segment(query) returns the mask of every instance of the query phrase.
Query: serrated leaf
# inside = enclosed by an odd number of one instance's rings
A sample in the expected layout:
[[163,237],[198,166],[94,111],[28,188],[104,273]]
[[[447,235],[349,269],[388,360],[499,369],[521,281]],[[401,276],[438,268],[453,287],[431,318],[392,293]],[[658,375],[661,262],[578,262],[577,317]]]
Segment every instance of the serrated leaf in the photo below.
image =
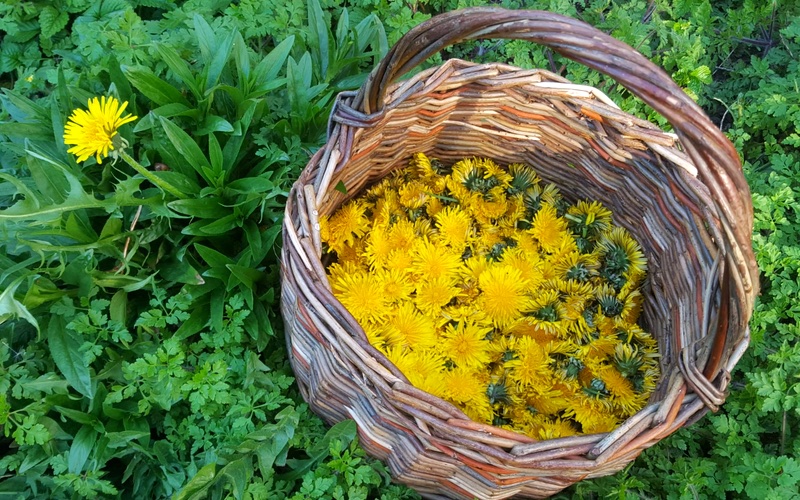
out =
[[54,7],[47,5],[40,12],[39,21],[41,32],[41,37],[45,39],[49,39],[64,28],[67,24],[69,19],[66,10],[59,10]]

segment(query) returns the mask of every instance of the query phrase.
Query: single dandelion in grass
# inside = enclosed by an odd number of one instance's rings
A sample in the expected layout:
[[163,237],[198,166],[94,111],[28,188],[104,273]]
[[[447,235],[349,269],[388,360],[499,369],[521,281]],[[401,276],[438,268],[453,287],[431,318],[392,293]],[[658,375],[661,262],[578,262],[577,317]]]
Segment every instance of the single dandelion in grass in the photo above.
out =
[[75,109],[70,116],[64,130],[63,138],[66,145],[73,146],[66,151],[77,156],[77,161],[82,162],[94,155],[98,164],[102,164],[102,159],[109,156],[109,152],[126,146],[125,140],[118,136],[118,131],[121,126],[138,118],[130,114],[122,116],[129,102],[120,104],[116,98],[103,96],[99,99],[95,97],[88,101],[87,109]]

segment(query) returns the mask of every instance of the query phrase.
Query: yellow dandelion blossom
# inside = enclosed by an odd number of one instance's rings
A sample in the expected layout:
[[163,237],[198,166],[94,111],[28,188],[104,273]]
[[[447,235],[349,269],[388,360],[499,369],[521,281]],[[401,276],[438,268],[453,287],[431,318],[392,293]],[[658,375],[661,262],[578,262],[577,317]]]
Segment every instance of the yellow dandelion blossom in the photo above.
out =
[[444,383],[444,393],[446,398],[451,401],[458,403],[470,403],[479,402],[487,399],[485,376],[483,370],[477,370],[463,366],[459,366],[449,371],[445,371],[442,375]]
[[399,193],[399,202],[405,207],[412,209],[417,209],[423,206],[428,198],[428,186],[422,182],[414,180],[407,183],[400,188]]
[[531,386],[542,387],[546,386],[550,377],[551,371],[549,366],[550,358],[545,351],[535,340],[530,337],[520,337],[517,342],[515,348],[517,359],[508,362],[507,365],[510,369],[509,378],[521,386]]
[[437,216],[445,207],[445,206],[440,198],[435,196],[430,196],[426,202],[425,209],[427,216],[432,218]]
[[543,422],[538,430],[538,439],[545,440],[572,436],[578,433],[578,431],[570,421],[559,418],[549,419]]
[[647,268],[647,262],[642,251],[640,246],[627,230],[621,227],[616,227],[602,234],[598,242],[599,247],[605,263],[605,267],[613,272],[622,272],[626,275],[639,276],[643,274]]
[[540,183],[540,179],[533,169],[532,169],[526,165],[516,163],[508,165],[508,172],[512,178],[509,187],[509,193],[513,195],[521,195]]
[[414,247],[412,271],[425,279],[445,278],[455,283],[462,263],[460,252],[456,253],[436,245],[426,238],[418,240]]
[[327,226],[328,238],[327,242],[330,248],[338,254],[343,250],[345,246],[352,246],[356,241],[362,237],[369,227],[369,220],[366,216],[366,205],[358,201],[349,201],[342,206],[328,219]]
[[602,401],[597,399],[579,395],[571,400],[566,411],[564,412],[564,416],[569,418],[580,424],[582,428],[582,432],[586,434],[603,433],[611,431],[619,425],[619,419],[614,415],[609,413],[607,407]]
[[622,310],[619,315],[622,324],[632,324],[636,322],[642,310],[643,297],[640,291],[635,289],[625,293],[621,292],[618,297],[622,303]]
[[[99,98],[91,98],[88,102],[88,110],[77,109],[72,112],[64,129],[64,144],[73,146],[66,152],[76,155],[78,162],[82,162],[94,155],[98,164],[102,163],[102,159],[109,155],[109,151],[115,149],[114,139],[117,135],[120,127],[137,119],[137,117],[130,114],[122,116],[129,102],[120,103],[115,97],[104,97]],[[122,145],[124,141],[118,141],[118,146]]]
[[472,232],[472,222],[470,217],[462,210],[458,207],[448,207],[437,213],[434,218],[436,222],[436,228],[438,232],[438,237],[443,243],[461,251],[465,246]]
[[409,250],[413,247],[416,240],[415,228],[413,222],[406,220],[399,220],[388,230],[389,242],[390,246],[395,249]]
[[409,274],[399,270],[384,270],[376,273],[376,277],[383,287],[383,293],[386,300],[391,303],[397,303],[409,299],[411,294],[416,286],[411,282]]
[[518,270],[510,266],[504,265],[493,265],[482,273],[479,280],[479,285],[482,292],[479,302],[481,308],[496,326],[503,328],[510,326],[513,322],[519,318],[529,302],[524,283]]
[[386,314],[387,309],[381,284],[375,277],[365,272],[358,272],[342,276],[332,284],[336,296],[359,323],[375,323],[381,320]]
[[525,399],[528,406],[534,408],[536,412],[545,415],[554,415],[565,410],[570,401],[564,397],[562,392],[552,388],[552,383],[546,383],[538,386],[533,386],[526,388]]
[[619,409],[621,415],[625,417],[631,416],[641,409],[645,401],[634,389],[633,384],[620,373],[617,369],[610,366],[605,366],[597,375],[603,382],[610,395],[610,400],[613,405]]
[[542,264],[538,254],[525,253],[519,248],[509,248],[505,250],[500,261],[501,263],[519,271],[520,275],[520,279],[524,282],[524,286],[528,289],[535,289],[541,284],[543,279]]
[[566,225],[565,221],[557,216],[556,209],[551,205],[544,203],[534,217],[530,231],[544,251],[551,253],[557,250],[562,243],[566,230]]
[[390,254],[393,248],[390,244],[388,234],[380,228],[375,228],[370,232],[369,237],[364,250],[364,256],[371,269],[375,270],[385,268]]
[[574,230],[584,237],[597,235],[609,228],[611,221],[612,212],[596,201],[587,201],[581,200],[577,204],[570,206],[567,212]]
[[357,240],[351,245],[343,244],[345,245],[338,249],[338,260],[342,263],[351,263],[361,269],[368,269],[368,264],[364,255],[364,240]]
[[458,305],[448,306],[442,309],[440,316],[445,324],[450,321],[459,322],[470,322],[482,327],[491,328],[491,322],[482,311],[474,307],[475,306],[467,302],[467,305]]
[[433,167],[431,159],[422,153],[415,153],[412,158],[409,164],[411,171],[415,173],[417,177],[425,179],[433,178],[437,176],[437,174]]
[[562,335],[567,332],[565,326],[562,321],[565,315],[564,306],[560,299],[560,295],[558,290],[541,290],[538,294],[531,299],[525,312],[525,319],[528,324],[557,335]]
[[453,285],[452,280],[444,277],[440,277],[423,281],[417,285],[415,303],[420,310],[429,315],[438,315],[441,311],[452,299],[458,295],[459,289]]
[[509,209],[510,205],[503,189],[499,186],[489,191],[486,197],[476,197],[471,204],[471,211],[478,222],[482,224],[492,224],[498,219],[505,215]]
[[392,316],[388,320],[386,324],[387,333],[386,336],[391,339],[393,345],[415,349],[426,349],[435,345],[438,337],[435,325],[431,318],[418,312],[414,305],[409,302],[404,302],[397,308]]
[[479,368],[483,367],[490,361],[489,342],[485,338],[491,330],[469,322],[461,322],[456,326],[448,324],[441,337],[441,346],[443,354],[451,359],[457,367]]
[[531,256],[537,260],[540,260],[540,248],[534,237],[530,233],[521,231],[516,234],[514,238],[517,243],[517,248],[525,254]]
[[396,249],[391,251],[385,265],[385,269],[388,271],[394,271],[406,274],[410,272],[410,269],[413,263],[413,257],[410,251],[403,249]]
[[493,178],[503,190],[509,187],[513,177],[509,172],[505,170],[492,160],[493,159],[485,158],[480,161],[480,164],[484,172],[484,178],[487,179]]
[[562,256],[555,265],[557,274],[560,279],[577,281],[585,283],[593,278],[597,277],[600,264],[596,254],[584,254],[574,251]]
[[437,395],[443,394],[444,383],[441,371],[445,361],[434,352],[425,350],[417,351],[395,346],[386,350],[386,356],[409,380],[412,385],[424,391]]
[[549,342],[557,339],[557,335],[554,330],[541,328],[533,324],[529,321],[524,320],[517,323],[507,331],[512,335],[518,337],[526,336],[531,338],[542,345],[545,345]]

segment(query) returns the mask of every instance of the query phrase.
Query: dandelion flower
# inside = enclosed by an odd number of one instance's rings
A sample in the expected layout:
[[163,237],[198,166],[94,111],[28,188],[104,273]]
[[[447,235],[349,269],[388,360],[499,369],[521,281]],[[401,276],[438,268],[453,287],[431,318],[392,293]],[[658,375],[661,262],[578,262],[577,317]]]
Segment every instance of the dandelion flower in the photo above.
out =
[[391,270],[378,271],[376,275],[383,288],[383,294],[386,300],[391,303],[397,303],[409,299],[411,294],[414,290],[414,285],[410,280],[410,276],[406,273],[400,270]]
[[516,344],[515,349],[518,359],[506,363],[511,369],[510,378],[522,386],[535,386],[542,387],[547,385],[550,371],[549,365],[550,359],[546,352],[535,340],[530,337],[520,337]]
[[387,336],[393,340],[393,345],[415,349],[423,349],[431,347],[437,343],[437,333],[433,320],[428,316],[423,315],[418,312],[414,305],[409,302],[403,302],[386,324]]
[[511,266],[503,265],[496,265],[489,268],[480,275],[479,284],[482,294],[479,300],[482,309],[497,327],[503,328],[511,325],[522,313],[529,301],[520,272]]
[[461,255],[437,246],[427,239],[422,239],[414,246],[412,270],[417,274],[428,279],[445,278],[454,282],[458,275],[458,271],[462,264]]
[[411,384],[420,389],[433,394],[442,394],[444,386],[443,380],[440,374],[444,361],[441,357],[430,351],[416,351],[396,346],[386,349],[386,356],[409,380]]
[[554,207],[549,204],[543,204],[532,221],[531,233],[537,240],[542,249],[549,253],[554,252],[561,244],[566,227],[565,221],[559,218]]
[[462,322],[455,326],[448,324],[442,335],[442,341],[441,345],[444,353],[459,367],[481,368],[487,364],[491,359],[488,341],[484,339],[491,330],[487,328],[483,328],[471,322]]
[[451,246],[456,249],[462,250],[465,246],[472,230],[471,218],[460,208],[454,206],[448,207],[437,213],[434,218],[436,222],[436,227],[438,231],[438,237],[446,244]]
[[415,302],[417,307],[422,311],[430,315],[438,315],[443,307],[445,307],[459,293],[459,289],[453,285],[452,280],[448,278],[441,277],[427,280],[417,285]]
[[328,242],[329,247],[334,251],[341,253],[345,246],[352,246],[357,239],[362,237],[369,227],[369,220],[366,216],[366,211],[367,207],[364,203],[356,201],[349,201],[339,208],[340,209],[327,220],[327,231],[329,235]]
[[341,276],[337,281],[332,284],[337,297],[359,323],[373,323],[379,321],[386,314],[386,305],[381,284],[375,277],[365,272],[358,272],[353,274]]
[[98,164],[102,163],[102,159],[109,155],[109,150],[115,150],[115,145],[113,140],[121,126],[138,118],[130,114],[122,116],[129,102],[120,103],[116,98],[103,96],[99,99],[94,97],[88,101],[88,111],[81,109],[73,110],[65,127],[63,139],[66,145],[73,145],[67,152],[77,156],[77,161],[82,162],[94,155]]
[[478,402],[486,399],[486,384],[482,376],[482,371],[477,371],[468,367],[459,366],[451,370],[443,373],[444,391],[446,398],[454,402],[461,403],[467,403]]

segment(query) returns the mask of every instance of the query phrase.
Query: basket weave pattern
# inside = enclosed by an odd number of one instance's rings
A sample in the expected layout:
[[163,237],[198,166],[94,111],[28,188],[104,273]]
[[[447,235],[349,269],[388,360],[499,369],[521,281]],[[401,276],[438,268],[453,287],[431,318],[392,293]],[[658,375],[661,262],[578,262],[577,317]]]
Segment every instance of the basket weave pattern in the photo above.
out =
[[[395,479],[431,498],[507,498],[514,495],[535,498],[550,496],[578,480],[615,473],[651,445],[723,403],[731,372],[749,343],[748,324],[757,290],[757,274],[751,246],[752,206],[736,151],[701,111],[663,72],[634,50],[579,21],[544,12],[477,8],[440,15],[410,31],[389,53],[359,92],[340,95],[332,113],[328,142],[311,160],[290,193],[283,230],[282,308],[290,357],[302,394],[315,412],[331,424],[352,417],[358,424],[360,443],[370,454],[386,461]],[[613,211],[615,223],[625,227],[639,241],[649,262],[649,277],[644,289],[643,324],[660,343],[662,378],[648,405],[611,433],[538,441],[527,436],[470,421],[457,407],[412,387],[404,376],[371,345],[353,317],[333,296],[324,269],[318,219],[396,169],[404,167],[416,151],[450,164],[465,157],[490,157],[500,164],[517,162],[531,165],[544,181],[555,183],[567,200],[594,199]],[[670,134],[623,112],[597,89],[575,84],[544,70],[523,70],[503,64],[478,65],[454,59],[397,84],[391,83],[435,52],[456,41],[476,38],[521,38],[535,41],[613,77],[667,118],[678,134]],[[346,195],[333,188],[342,182]]]

